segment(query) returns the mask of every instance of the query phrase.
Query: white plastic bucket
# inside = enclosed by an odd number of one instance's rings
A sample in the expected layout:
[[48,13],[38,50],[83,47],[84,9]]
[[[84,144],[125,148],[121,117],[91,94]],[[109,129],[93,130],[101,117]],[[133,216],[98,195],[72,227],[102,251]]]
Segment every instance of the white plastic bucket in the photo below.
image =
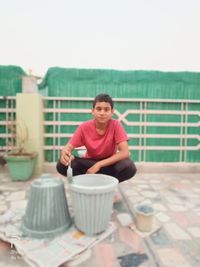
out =
[[116,188],[118,184],[118,180],[111,176],[100,174],[84,174],[84,175],[73,176],[73,182],[69,186],[71,192],[72,200],[72,204],[74,211],[74,219],[76,227],[81,231],[88,235],[93,235],[98,234],[104,231],[108,226],[109,221],[111,217],[113,204],[113,196]]
[[152,230],[153,220],[154,214],[154,210],[151,206],[142,204],[144,205],[140,205],[136,206],[136,225],[138,229],[139,230],[143,232],[148,232]]

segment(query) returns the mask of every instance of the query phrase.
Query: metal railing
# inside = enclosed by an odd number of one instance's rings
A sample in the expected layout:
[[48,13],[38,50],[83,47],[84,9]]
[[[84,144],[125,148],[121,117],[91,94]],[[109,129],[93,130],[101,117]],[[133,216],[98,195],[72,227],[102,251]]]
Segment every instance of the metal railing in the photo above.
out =
[[[138,161],[147,161],[147,155],[148,151],[179,151],[179,161],[185,162],[187,159],[187,153],[190,151],[198,151],[200,147],[198,130],[200,125],[200,112],[199,108],[200,102],[199,100],[183,100],[161,99],[136,99],[114,98],[115,106],[115,117],[125,126],[130,140],[137,140],[136,144],[129,143],[129,147],[132,152],[138,151]],[[56,161],[59,155],[59,152],[63,145],[63,141],[66,141],[74,134],[70,131],[65,131],[61,128],[72,126],[74,128],[84,121],[79,118],[81,114],[89,115],[91,112],[91,108],[85,107],[85,103],[90,103],[94,98],[64,97],[45,97],[45,114],[51,114],[51,119],[44,122],[44,127],[52,127],[51,132],[46,131],[45,135],[45,139],[51,139],[51,145],[45,145],[44,149],[52,154],[52,161]],[[164,117],[168,116],[168,121],[151,121],[152,118],[157,116]],[[151,133],[150,128],[166,129],[166,133],[156,133]],[[165,146],[160,144],[152,145],[148,144],[151,139],[158,143],[162,141],[168,140]],[[163,105],[163,108],[151,108],[152,103],[153,104]],[[129,119],[132,115],[137,116],[137,120]],[[170,145],[170,140],[175,140],[177,144]],[[175,129],[174,133],[167,133],[169,129]],[[189,139],[190,140],[197,144],[190,145]],[[63,115],[66,115],[66,119],[62,119]],[[138,104],[132,108],[130,107],[134,104]],[[128,103],[128,108],[123,105]],[[134,128],[138,131],[134,133]],[[79,103],[78,107],[74,106]],[[173,108],[169,108],[171,104]],[[71,119],[70,119],[73,115],[75,116]]]
[[[174,153],[178,153],[178,157],[176,161],[186,162],[188,153],[194,153],[199,154],[200,146],[200,137],[199,133],[200,125],[200,100],[194,100],[150,99],[138,99],[114,98],[115,106],[114,117],[122,123],[128,133],[129,139],[129,147],[132,154],[136,157],[136,161],[151,161],[149,153],[164,152]],[[91,113],[91,102],[94,98],[70,97],[44,97],[44,110],[45,144],[44,149],[47,161],[55,162],[58,158],[62,147],[72,135],[78,125],[85,120],[92,118]],[[14,140],[12,134],[9,132],[8,125],[15,122],[16,104],[16,97],[0,97],[0,151],[8,151],[14,147]],[[200,161],[199,156],[197,161]]]
[[16,108],[16,97],[10,97],[12,96],[4,97],[0,96],[0,151],[3,152],[5,151],[6,152],[12,149],[14,149],[13,148],[15,144],[13,134],[10,133],[8,125],[15,124]]

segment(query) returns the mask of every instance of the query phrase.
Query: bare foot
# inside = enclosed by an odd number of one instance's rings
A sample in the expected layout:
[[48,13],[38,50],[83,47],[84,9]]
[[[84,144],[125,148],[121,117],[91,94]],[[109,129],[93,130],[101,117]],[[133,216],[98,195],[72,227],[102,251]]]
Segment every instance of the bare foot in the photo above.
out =
[[115,192],[115,193],[113,197],[113,203],[118,203],[122,201],[122,196],[120,192],[119,191]]

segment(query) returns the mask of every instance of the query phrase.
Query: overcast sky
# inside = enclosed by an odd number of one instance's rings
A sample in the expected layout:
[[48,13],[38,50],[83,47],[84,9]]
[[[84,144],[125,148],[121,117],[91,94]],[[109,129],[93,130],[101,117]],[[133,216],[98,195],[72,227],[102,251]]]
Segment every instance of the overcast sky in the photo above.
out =
[[125,70],[142,70],[185,71],[200,71],[200,0],[76,0],[4,0],[0,0],[0,65],[20,65],[26,72],[32,68],[33,74],[44,76],[49,67],[99,68]]

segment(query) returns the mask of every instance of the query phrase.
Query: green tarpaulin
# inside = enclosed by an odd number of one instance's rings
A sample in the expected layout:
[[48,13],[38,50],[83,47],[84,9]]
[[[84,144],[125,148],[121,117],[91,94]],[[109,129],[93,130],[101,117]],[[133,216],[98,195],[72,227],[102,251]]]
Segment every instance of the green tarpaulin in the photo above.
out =
[[88,69],[70,69],[55,67],[49,68],[42,82],[39,86],[40,90],[48,89],[48,96],[69,96],[92,97],[101,92],[105,92],[109,93],[114,97],[139,98],[155,98],[190,99],[200,99],[200,73],[190,72],[172,72],[150,71],[126,71],[110,70]]
[[0,96],[15,96],[17,92],[22,92],[22,78],[25,74],[26,75],[22,68],[17,66],[13,66],[12,65],[8,66],[0,66]]

